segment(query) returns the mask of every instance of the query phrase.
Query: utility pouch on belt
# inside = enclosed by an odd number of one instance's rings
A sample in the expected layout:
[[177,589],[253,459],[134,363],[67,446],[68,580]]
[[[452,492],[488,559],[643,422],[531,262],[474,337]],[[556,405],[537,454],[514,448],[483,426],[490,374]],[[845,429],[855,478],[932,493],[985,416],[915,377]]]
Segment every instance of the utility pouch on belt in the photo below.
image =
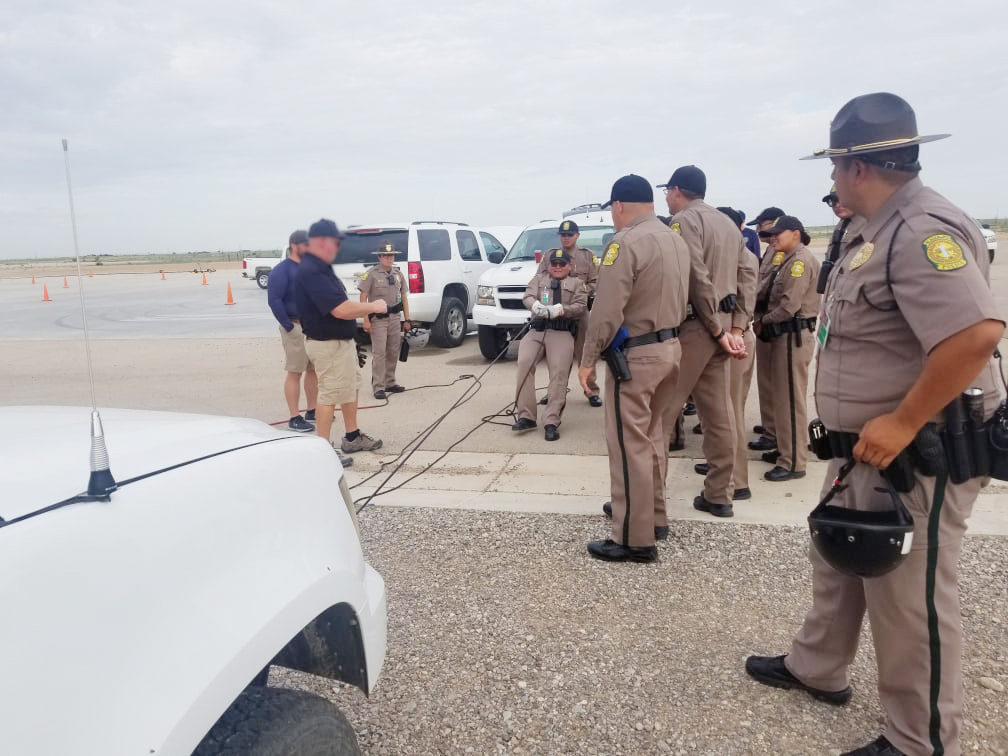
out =
[[626,356],[622,349],[623,346],[629,337],[628,331],[622,326],[608,347],[603,351],[601,355],[608,365],[615,378],[620,382],[625,382],[631,380],[631,375]]
[[723,313],[734,313],[737,307],[737,298],[735,294],[729,294],[719,302],[718,307],[719,311]]
[[[907,493],[913,489],[915,468],[926,475],[935,475],[934,470],[920,450],[922,445],[929,447],[936,445],[941,451],[941,440],[932,426],[925,426],[911,444],[899,454],[881,474],[893,487],[898,493]],[[853,449],[858,440],[857,434],[827,430],[822,422],[817,418],[809,424],[810,447],[819,459],[826,460],[836,458],[853,459]]]
[[989,476],[1001,480],[1008,480],[1008,406],[1003,400],[994,415],[985,425],[988,445],[989,459]]

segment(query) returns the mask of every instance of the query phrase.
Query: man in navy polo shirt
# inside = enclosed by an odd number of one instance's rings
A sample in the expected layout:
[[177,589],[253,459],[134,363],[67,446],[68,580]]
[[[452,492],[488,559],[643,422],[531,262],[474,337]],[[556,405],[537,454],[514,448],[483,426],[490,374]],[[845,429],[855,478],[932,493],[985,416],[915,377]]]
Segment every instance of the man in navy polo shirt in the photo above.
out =
[[[321,219],[309,227],[309,247],[295,274],[295,298],[306,340],[305,347],[318,375],[318,389],[316,421],[318,435],[329,440],[336,404],[340,406],[346,432],[339,448],[345,453],[379,449],[383,442],[361,432],[357,425],[357,395],[362,383],[354,338],[356,331],[356,318],[387,311],[387,303],[382,299],[365,303],[349,301],[343,285],[331,268],[343,236],[333,220]],[[350,463],[341,456],[345,467]]]

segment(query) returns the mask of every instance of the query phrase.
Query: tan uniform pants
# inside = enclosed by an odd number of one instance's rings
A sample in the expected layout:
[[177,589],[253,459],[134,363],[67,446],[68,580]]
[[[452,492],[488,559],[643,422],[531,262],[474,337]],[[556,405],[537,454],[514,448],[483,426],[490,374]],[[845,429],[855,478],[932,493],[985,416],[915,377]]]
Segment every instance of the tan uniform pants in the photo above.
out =
[[736,430],[736,441],[735,460],[733,468],[733,490],[748,488],[748,459],[747,442],[748,430],[745,419],[745,406],[754,370],[756,337],[750,327],[742,333],[748,357],[742,360],[734,359],[729,360],[730,384]]
[[630,348],[626,353],[632,380],[619,384],[610,370],[605,383],[605,426],[611,482],[612,520],[612,540],[619,544],[638,547],[655,545],[654,527],[667,525],[664,478],[668,455],[667,451],[668,441],[664,431],[663,418],[671,406],[670,401],[678,376],[681,351],[678,341],[672,340]]
[[775,399],[771,357],[771,343],[757,340],[755,347],[755,370],[757,377],[757,383],[760,411],[760,423],[764,429],[764,436],[776,440],[774,400]]
[[[578,330],[574,345],[573,364],[575,367],[580,365],[585,340],[588,328],[589,314],[588,310],[586,309],[578,324]],[[598,395],[600,391],[599,385],[593,377],[588,383],[592,395]]]
[[[961,663],[962,633],[958,586],[958,564],[966,522],[980,489],[980,478],[946,487],[940,508],[933,507],[936,479],[918,475],[914,491],[900,496],[915,520],[912,551],[895,570],[878,578],[862,579],[834,571],[810,545],[810,559],[813,569],[813,604],[793,642],[785,666],[805,684],[824,690],[841,690],[849,684],[848,668],[855,655],[864,614],[868,613],[877,660],[880,699],[889,719],[885,737],[904,754],[933,753],[932,736],[941,740],[946,756],[959,756],[963,692]],[[832,501],[835,505],[867,510],[891,506],[872,489],[882,484],[878,473],[866,465],[857,465],[844,482],[851,484]],[[822,492],[829,488],[844,460],[831,460]]]
[[517,390],[516,406],[518,418],[536,421],[535,373],[537,364],[545,357],[549,374],[548,401],[543,414],[543,425],[559,425],[566,400],[567,388],[574,348],[574,338],[569,331],[547,330],[542,332],[531,330],[520,340],[517,361]]
[[702,451],[710,469],[704,481],[704,498],[709,502],[719,504],[732,504],[732,478],[735,456],[736,432],[730,392],[729,358],[698,320],[686,320],[681,327],[680,338],[682,357],[678,380],[669,406],[663,418],[666,454],[662,469],[663,481],[667,466],[667,449],[675,428],[676,417],[691,393],[702,423],[703,433]]
[[[806,468],[808,439],[806,401],[809,365],[814,351],[814,335],[806,330],[802,332],[802,346],[796,346],[796,334],[783,334],[774,338],[770,343],[771,349],[770,359],[775,395],[773,406],[777,445],[779,456],[775,464],[789,470],[803,472]],[[791,350],[790,367],[788,354],[789,346]]]
[[371,318],[372,370],[372,391],[384,390],[390,386],[396,385],[395,374],[402,338],[401,320],[398,312],[386,318]]

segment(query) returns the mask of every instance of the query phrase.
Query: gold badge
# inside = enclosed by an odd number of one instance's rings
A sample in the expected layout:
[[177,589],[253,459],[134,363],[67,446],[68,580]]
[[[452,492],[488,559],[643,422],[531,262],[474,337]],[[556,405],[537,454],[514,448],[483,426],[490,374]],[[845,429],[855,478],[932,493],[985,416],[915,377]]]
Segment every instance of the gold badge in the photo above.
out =
[[392,244],[387,242],[385,245],[385,252],[388,253],[393,253],[394,255],[394,252]]
[[681,228],[679,222],[675,222],[670,225],[671,230],[681,235]]
[[596,267],[600,264],[600,258],[596,255],[593,254],[592,257],[593,262]]
[[612,266],[618,257],[619,248],[619,244],[615,243],[611,243],[608,247],[601,262],[601,265],[606,266]]
[[565,231],[565,232],[570,230],[570,222],[566,221],[565,221],[562,226],[563,231]]
[[805,271],[805,265],[803,261],[796,261],[792,264],[790,273],[791,277],[797,278],[801,278]]
[[555,253],[554,257],[558,259],[562,257],[562,251],[563,250],[557,249]]
[[928,260],[938,271],[950,271],[964,267],[967,263],[960,245],[947,234],[935,234],[924,240],[923,245]]
[[771,261],[773,266],[779,266],[782,262],[784,258],[784,253],[778,250],[774,255]]
[[873,243],[869,242],[865,242],[858,251],[852,260],[849,266],[849,270],[854,270],[860,267],[870,259],[874,251],[875,247]]

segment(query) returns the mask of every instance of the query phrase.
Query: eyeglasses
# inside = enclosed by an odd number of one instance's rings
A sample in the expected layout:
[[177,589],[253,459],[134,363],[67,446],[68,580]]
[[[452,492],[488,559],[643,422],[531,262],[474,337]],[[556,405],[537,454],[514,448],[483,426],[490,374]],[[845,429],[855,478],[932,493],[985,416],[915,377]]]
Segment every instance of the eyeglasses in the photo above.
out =
[[831,208],[833,208],[839,204],[838,198],[834,197],[830,197],[825,201],[827,205]]
[[551,260],[550,265],[554,267],[560,267],[569,265],[569,263],[565,261],[561,260]]

